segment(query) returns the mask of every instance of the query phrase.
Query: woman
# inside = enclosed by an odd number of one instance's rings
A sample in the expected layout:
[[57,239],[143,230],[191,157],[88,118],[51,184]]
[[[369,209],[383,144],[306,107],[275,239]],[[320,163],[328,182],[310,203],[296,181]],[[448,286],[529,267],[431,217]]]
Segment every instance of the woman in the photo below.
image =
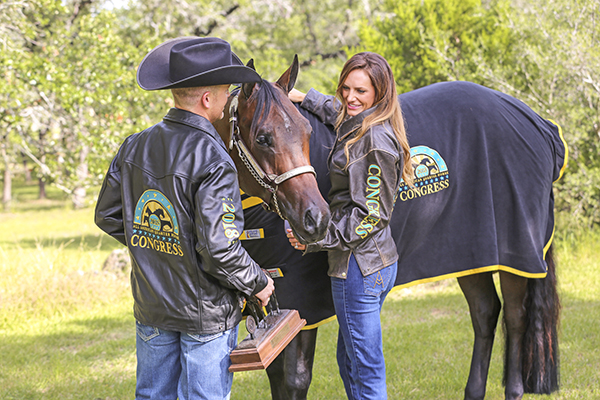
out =
[[365,52],[354,55],[343,67],[336,92],[337,101],[333,96],[325,96],[311,89],[306,95],[294,89],[290,94],[290,99],[301,103],[302,107],[316,114],[325,123],[335,127],[337,138],[328,160],[332,187],[329,194],[332,217],[326,237],[322,241],[305,245],[298,242],[291,230],[287,231],[290,243],[296,248],[308,252],[327,250],[334,303],[339,326],[337,357],[340,373],[349,399],[387,399],[380,316],[381,307],[386,296],[394,285],[397,269],[398,254],[391,233],[389,222],[401,181],[412,184],[412,167],[410,163],[410,152],[391,68],[384,58],[374,53]]

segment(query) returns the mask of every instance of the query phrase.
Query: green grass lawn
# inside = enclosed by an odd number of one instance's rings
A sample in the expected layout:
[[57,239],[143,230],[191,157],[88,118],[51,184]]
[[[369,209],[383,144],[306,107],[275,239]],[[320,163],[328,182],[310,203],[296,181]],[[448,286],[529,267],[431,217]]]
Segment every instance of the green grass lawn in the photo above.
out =
[[[93,208],[76,211],[66,208],[59,194],[49,201],[29,201],[27,206],[15,206],[12,213],[0,213],[0,371],[0,399],[75,399],[98,400],[133,399],[135,382],[135,331],[128,277],[102,271],[102,265],[109,252],[121,245],[98,231],[93,222]],[[382,315],[390,399],[460,399],[467,376],[471,353],[472,332],[466,302],[454,280],[410,288],[392,293],[386,302]],[[593,230],[569,235],[557,235],[556,247],[559,264],[558,272],[563,306],[561,332],[561,391],[551,396],[525,396],[526,399],[600,399],[600,230]],[[335,360],[336,321],[319,328],[313,383],[309,392],[309,399],[345,399]],[[268,380],[263,370],[235,374],[232,399],[269,399],[270,395]],[[488,383],[488,399],[502,399],[502,342],[499,328]]]

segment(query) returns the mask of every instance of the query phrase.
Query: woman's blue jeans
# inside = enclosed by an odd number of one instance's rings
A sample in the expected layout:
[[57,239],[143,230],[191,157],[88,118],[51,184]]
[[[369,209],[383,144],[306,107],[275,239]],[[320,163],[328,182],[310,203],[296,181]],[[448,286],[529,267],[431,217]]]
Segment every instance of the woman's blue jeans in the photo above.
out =
[[136,400],[208,400],[225,400],[230,398],[233,376],[228,370],[230,363],[229,355],[237,343],[237,327],[224,332],[208,335],[197,335],[171,331],[167,331],[136,322],[137,377],[136,392]]
[[380,314],[381,308],[385,298],[394,285],[397,272],[397,262],[373,274],[363,277],[361,272],[353,255],[351,255],[346,279],[331,278],[332,291],[335,309],[339,325],[337,353],[337,359],[340,373],[348,398],[352,400],[365,399],[381,400],[387,398],[385,360],[384,361]]

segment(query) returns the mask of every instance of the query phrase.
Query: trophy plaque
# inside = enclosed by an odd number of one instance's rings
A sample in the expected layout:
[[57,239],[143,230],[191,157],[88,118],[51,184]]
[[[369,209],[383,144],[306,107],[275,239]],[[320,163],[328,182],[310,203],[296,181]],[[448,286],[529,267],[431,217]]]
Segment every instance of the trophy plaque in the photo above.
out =
[[297,310],[280,309],[274,293],[269,303],[266,315],[257,298],[248,299],[246,303],[251,313],[246,317],[246,328],[249,333],[230,354],[231,364],[229,371],[233,372],[266,369],[298,333],[306,323],[306,319],[301,319]]

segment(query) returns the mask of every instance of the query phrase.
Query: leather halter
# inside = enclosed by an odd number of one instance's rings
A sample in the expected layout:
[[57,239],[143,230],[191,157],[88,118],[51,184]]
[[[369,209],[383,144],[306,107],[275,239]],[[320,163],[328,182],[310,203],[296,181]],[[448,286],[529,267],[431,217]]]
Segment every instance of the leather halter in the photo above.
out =
[[[279,184],[296,176],[307,173],[311,173],[316,176],[315,169],[310,165],[304,165],[278,175],[265,173],[241,138],[237,121],[238,100],[239,92],[234,95],[230,105],[229,110],[230,134],[228,146],[228,150],[231,152],[234,146],[236,147],[240,158],[250,173],[261,186],[271,193],[276,212],[284,221],[285,219],[281,213],[277,199],[277,192]],[[263,201],[263,207],[268,210],[271,210],[270,205]]]

